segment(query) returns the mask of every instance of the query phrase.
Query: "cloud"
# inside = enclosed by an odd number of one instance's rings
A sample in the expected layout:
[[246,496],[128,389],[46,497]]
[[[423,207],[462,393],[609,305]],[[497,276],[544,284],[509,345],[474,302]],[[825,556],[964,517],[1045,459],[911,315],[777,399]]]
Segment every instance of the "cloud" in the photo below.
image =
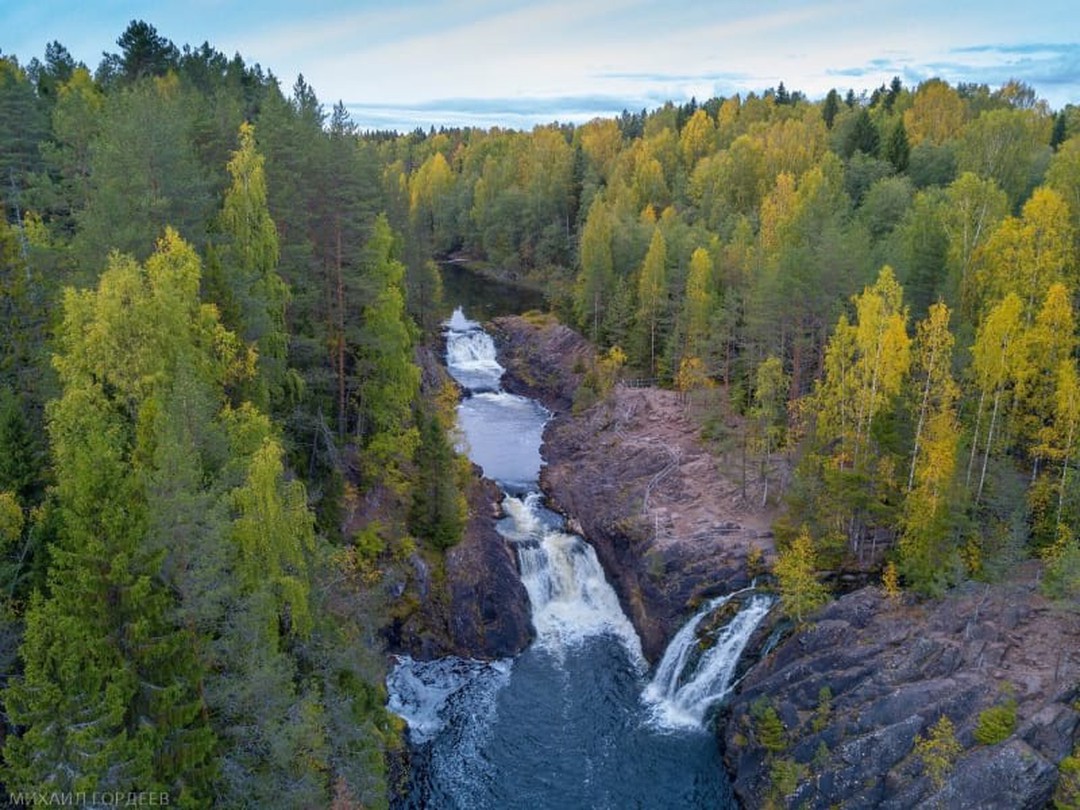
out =
[[349,103],[345,105],[356,125],[363,130],[395,129],[399,131],[410,131],[418,127],[426,130],[432,126],[492,127],[526,129],[555,122],[580,124],[597,117],[609,117],[621,114],[623,110],[651,109],[661,105],[667,98],[660,96],[628,98],[603,95],[584,94],[552,97],[517,96],[504,98],[476,97],[447,98],[409,104]]
[[611,71],[596,74],[596,78],[603,79],[614,79],[653,83],[676,82],[742,82],[754,78],[751,74],[738,71],[718,71],[695,73],[632,72],[624,72]]
[[1080,84],[1080,43],[992,43],[953,48],[947,54],[950,58],[927,62],[925,69],[950,81],[969,81],[999,86],[1011,80],[1022,81],[1032,86],[1055,107],[1077,101],[1076,92]]
[[[262,65],[289,86],[300,72],[324,101],[353,100],[358,114],[429,116],[468,108],[474,116],[493,116],[499,106],[508,118],[494,123],[530,127],[537,118],[567,120],[595,102],[602,115],[675,101],[761,91],[783,81],[788,88],[821,98],[833,85],[861,92],[900,75],[909,86],[936,75],[947,80],[999,85],[1012,78],[1029,83],[1054,106],[1080,100],[1080,44],[1060,40],[1073,11],[1065,0],[1047,0],[1019,15],[1002,0],[960,0],[954,5],[935,0],[876,0],[873,14],[867,14],[865,0],[668,0],[397,0],[323,0],[304,9],[287,0],[263,0],[256,14],[233,0],[189,0],[155,10],[148,20],[178,45],[209,40],[212,47]],[[93,67],[133,17],[149,14],[139,0],[112,0],[92,6],[94,12],[63,8],[62,0],[40,0],[34,3],[0,3],[0,29],[22,61],[42,53],[46,42],[56,38]]]
[[1061,53],[1076,53],[1080,48],[1080,44],[1076,43],[1019,43],[1017,44],[985,44],[952,48],[951,53],[989,53],[1012,54]]

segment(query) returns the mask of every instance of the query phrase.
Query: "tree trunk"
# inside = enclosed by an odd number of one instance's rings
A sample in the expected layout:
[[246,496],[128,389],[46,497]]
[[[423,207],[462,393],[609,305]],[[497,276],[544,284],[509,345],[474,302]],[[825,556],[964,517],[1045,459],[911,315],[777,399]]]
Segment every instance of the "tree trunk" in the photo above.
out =
[[925,418],[928,407],[929,395],[936,351],[931,353],[927,368],[927,375],[924,387],[923,397],[921,402],[918,422],[914,437],[911,463],[909,471],[909,478],[907,486],[907,492],[912,492],[921,436],[925,422]]
[[1064,454],[1063,460],[1061,481],[1059,487],[1059,496],[1055,521],[1056,525],[1060,525],[1067,479],[1068,462],[1073,440],[1074,425],[1070,424],[1068,437]]
[[981,419],[984,407],[985,391],[981,392],[977,412],[976,421],[973,432],[972,443],[967,470],[965,484],[965,488],[970,489],[974,462],[977,452],[978,438],[981,427]]
[[981,499],[988,463],[988,459],[992,444],[1001,393],[1000,387],[995,395],[994,402],[994,406],[989,427],[978,488],[975,503],[977,506]]

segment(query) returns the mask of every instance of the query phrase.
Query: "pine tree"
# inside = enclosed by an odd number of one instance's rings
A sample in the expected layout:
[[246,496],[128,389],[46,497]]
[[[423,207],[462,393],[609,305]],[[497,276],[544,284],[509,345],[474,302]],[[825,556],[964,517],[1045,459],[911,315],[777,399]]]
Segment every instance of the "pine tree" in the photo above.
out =
[[221,279],[211,279],[211,299],[220,303],[223,313],[234,313],[235,322],[227,316],[223,320],[225,326],[256,346],[259,357],[258,389],[253,399],[260,407],[267,408],[281,403],[284,396],[286,355],[285,308],[289,298],[288,290],[278,273],[279,249],[277,231],[269,213],[263,156],[256,150],[254,126],[245,122],[239,130],[239,147],[232,155],[227,167],[233,183],[226,192],[220,218],[221,226],[228,240],[219,253]]
[[456,544],[462,537],[467,516],[467,504],[462,493],[463,485],[460,462],[436,415],[430,414],[421,419],[419,442],[416,453],[417,478],[413,490],[412,504],[409,515],[409,528],[413,534],[438,549],[445,549]]
[[385,216],[379,215],[366,249],[365,271],[373,290],[372,302],[363,310],[358,363],[360,438],[367,452],[366,462],[369,476],[381,478],[397,488],[402,485],[400,468],[413,454],[418,443],[418,433],[412,422],[412,404],[419,391],[420,373],[412,358],[412,326],[405,313],[403,288],[404,267],[398,260],[394,235]]
[[889,134],[882,148],[882,157],[894,166],[898,173],[902,173],[907,170],[910,157],[910,147],[902,118],[897,118],[895,125],[889,130]]
[[198,259],[170,232],[145,270],[131,261],[115,256],[96,291],[67,292],[57,367],[65,390],[48,412],[63,529],[49,569],[49,596],[35,598],[26,614],[27,631],[20,653],[25,665],[24,676],[10,685],[4,700],[12,720],[24,730],[7,741],[8,784],[48,790],[164,790],[191,805],[206,803],[215,742],[198,688],[204,668],[195,652],[191,631],[176,624],[171,594],[163,582],[162,551],[146,541],[150,519],[148,493],[138,467],[153,441],[146,429],[162,386],[179,367],[214,370],[217,358],[201,354],[218,338],[198,301]]

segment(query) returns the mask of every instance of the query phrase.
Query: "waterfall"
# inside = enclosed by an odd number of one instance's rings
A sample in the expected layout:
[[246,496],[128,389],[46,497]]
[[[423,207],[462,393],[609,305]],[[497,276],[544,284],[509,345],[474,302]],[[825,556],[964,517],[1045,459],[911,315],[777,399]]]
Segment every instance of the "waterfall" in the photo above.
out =
[[740,592],[710,600],[682,627],[669,644],[651,682],[642,697],[652,708],[652,718],[660,727],[671,728],[702,727],[708,710],[729,694],[738,660],[751,635],[772,606],[773,598],[759,594],[752,595],[737,614],[716,635],[714,644],[692,660],[698,644],[697,630],[704,619]]
[[495,345],[490,336],[475,322],[467,319],[459,307],[447,324],[446,339],[446,360],[448,371],[455,380],[470,392],[498,391],[504,369],[497,361]]
[[514,546],[518,556],[521,577],[529,596],[538,646],[558,654],[567,647],[594,635],[609,634],[618,638],[639,668],[644,668],[644,658],[636,631],[624,613],[591,546],[578,536],[561,530],[557,516],[541,507],[541,494],[533,492],[522,497],[507,495],[502,504],[507,516],[498,529]]
[[[411,772],[406,792],[395,804],[401,810],[439,807],[484,810],[531,810],[538,807],[693,807],[730,808],[735,806],[713,736],[687,723],[677,732],[652,721],[653,706],[641,696],[648,672],[639,639],[587,540],[567,531],[563,518],[545,507],[538,484],[543,430],[551,414],[536,401],[505,392],[492,338],[458,309],[445,326],[447,370],[468,393],[458,406],[459,445],[504,492],[498,530],[517,555],[519,573],[529,599],[536,641],[514,659],[486,662],[449,657],[427,662],[400,656],[387,679],[388,707],[408,723]],[[683,670],[696,669],[691,663],[692,627],[663,680],[677,690]],[[706,655],[695,659],[704,673]],[[657,704],[667,698],[658,691]]]

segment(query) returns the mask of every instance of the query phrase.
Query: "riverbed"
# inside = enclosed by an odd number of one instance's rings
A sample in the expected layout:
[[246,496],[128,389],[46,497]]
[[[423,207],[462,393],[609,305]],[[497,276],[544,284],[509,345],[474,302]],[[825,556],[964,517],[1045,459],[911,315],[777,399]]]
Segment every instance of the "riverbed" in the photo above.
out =
[[750,602],[730,625],[715,632],[713,654],[701,654],[695,616],[653,672],[647,665],[636,634],[586,539],[567,531],[560,516],[545,508],[538,486],[543,428],[550,414],[535,401],[502,391],[494,344],[481,327],[458,308],[446,324],[447,368],[467,392],[458,410],[461,447],[505,493],[499,530],[517,552],[520,573],[529,595],[537,640],[517,658],[488,662],[451,658],[422,662],[402,657],[389,677],[390,707],[408,722],[412,769],[402,808],[725,808],[734,806],[711,721],[711,710],[728,690],[739,652],[768,604]]

